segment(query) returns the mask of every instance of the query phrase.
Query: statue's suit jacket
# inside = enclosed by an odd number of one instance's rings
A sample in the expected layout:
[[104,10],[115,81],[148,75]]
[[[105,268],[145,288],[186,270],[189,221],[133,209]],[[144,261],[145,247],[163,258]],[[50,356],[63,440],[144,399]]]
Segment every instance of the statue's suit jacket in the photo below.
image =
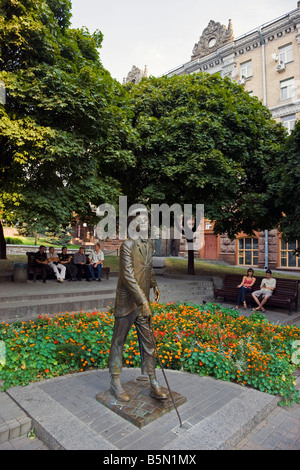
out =
[[114,313],[115,317],[122,317],[131,313],[137,306],[141,306],[145,301],[149,301],[150,289],[157,285],[152,263],[153,247],[152,242],[148,240],[144,243],[140,238],[135,240],[130,239],[123,242],[120,249],[120,264],[119,277],[117,287]]

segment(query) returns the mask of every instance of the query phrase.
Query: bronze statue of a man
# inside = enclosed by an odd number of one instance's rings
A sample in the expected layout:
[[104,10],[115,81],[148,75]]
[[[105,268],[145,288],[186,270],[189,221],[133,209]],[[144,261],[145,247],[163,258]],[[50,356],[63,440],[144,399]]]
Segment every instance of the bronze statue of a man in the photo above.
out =
[[[152,264],[152,257],[153,251],[152,242],[139,237],[135,239],[129,239],[123,242],[120,249],[120,265],[114,312],[115,318],[114,328],[110,351],[109,365],[109,369],[111,376],[111,382],[110,391],[118,400],[127,401],[131,399],[122,386],[119,377],[122,369],[123,349],[127,336],[132,325],[134,324],[137,330],[141,359],[141,364],[142,374],[149,375],[150,385],[150,395],[154,398],[161,400],[166,399],[167,397],[156,378],[155,369],[155,349],[153,337],[150,324],[151,311],[149,303],[150,288],[154,289],[155,300],[159,300],[159,292]],[[142,224],[145,223],[145,215],[138,215],[135,220]]]

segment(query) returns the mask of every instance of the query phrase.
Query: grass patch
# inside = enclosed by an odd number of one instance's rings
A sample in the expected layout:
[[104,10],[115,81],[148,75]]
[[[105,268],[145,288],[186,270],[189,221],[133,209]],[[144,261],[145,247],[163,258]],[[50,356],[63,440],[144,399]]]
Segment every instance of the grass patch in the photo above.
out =
[[[294,374],[299,353],[297,345],[300,339],[300,329],[295,326],[273,325],[262,314],[255,314],[250,317],[239,316],[237,312],[214,303],[203,305],[153,304],[153,329],[161,362],[165,368],[212,376],[225,381],[231,381],[282,397],[282,404],[299,401],[299,394],[295,387],[295,379]],[[0,338],[5,344],[5,360],[0,361],[0,379],[4,380],[4,389],[18,385],[25,385],[30,382],[91,368],[107,369],[114,322],[113,310],[107,312],[79,313],[72,312],[52,317],[40,317],[35,321],[0,324]],[[123,355],[125,367],[140,367],[140,355],[136,328],[132,327],[128,336]]]
[[[224,278],[226,274],[239,274],[242,276],[246,274],[248,267],[239,267],[220,264],[215,264],[206,262],[202,260],[195,259],[195,276],[216,276],[222,278]],[[187,267],[188,263],[187,259],[181,258],[165,258],[166,264],[166,272],[173,274],[187,275]],[[278,278],[283,278],[300,279],[297,275],[287,272],[283,274],[281,273],[274,272],[273,277]],[[254,269],[255,273],[254,275],[260,276],[264,275],[264,271],[259,271]]]
[[[218,276],[222,278],[228,273],[245,275],[245,269],[243,266],[242,268],[219,264],[215,264],[209,263],[195,259],[195,276]],[[165,258],[166,266],[166,272],[170,274],[174,274],[187,275],[188,260],[183,258]]]
[[[37,250],[40,245],[51,246],[56,246],[60,247],[63,246],[61,242],[61,241],[51,238],[44,237],[35,239],[35,237],[31,237],[29,236],[27,237],[19,235],[18,237],[5,237],[6,241],[7,244],[20,245],[35,245],[35,241],[37,244]],[[67,244],[68,247],[79,248],[79,245],[73,245]]]

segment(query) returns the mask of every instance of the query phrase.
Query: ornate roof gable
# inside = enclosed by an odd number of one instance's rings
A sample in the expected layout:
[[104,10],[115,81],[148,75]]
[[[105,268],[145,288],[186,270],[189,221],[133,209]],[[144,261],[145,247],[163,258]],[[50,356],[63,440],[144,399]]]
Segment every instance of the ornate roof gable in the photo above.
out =
[[234,40],[233,30],[232,27],[231,20],[229,20],[228,28],[218,22],[210,20],[209,24],[203,31],[198,43],[196,43],[193,49],[191,59],[201,58],[215,51],[222,46]]
[[123,84],[131,82],[135,84],[139,83],[143,77],[148,77],[148,72],[147,67],[146,65],[144,71],[133,65],[131,70],[128,74],[126,78],[123,79]]

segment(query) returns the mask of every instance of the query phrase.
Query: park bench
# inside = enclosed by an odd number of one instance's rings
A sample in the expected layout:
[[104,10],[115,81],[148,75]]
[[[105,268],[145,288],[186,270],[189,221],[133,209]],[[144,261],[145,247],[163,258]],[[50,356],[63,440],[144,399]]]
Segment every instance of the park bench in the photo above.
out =
[[[42,272],[41,267],[37,265],[36,264],[34,259],[35,253],[33,252],[26,252],[27,258],[27,276],[29,280],[32,276],[34,283],[36,280],[36,276],[41,276]],[[55,275],[53,271],[51,269],[51,273],[47,273],[47,278],[55,279]]]
[[[299,281],[295,279],[280,278],[276,278],[276,288],[273,292],[272,296],[268,299],[265,305],[265,308],[272,307],[277,307],[288,308],[290,316],[292,313],[292,307],[293,305],[296,312],[298,308],[298,289]],[[228,274],[224,277],[222,288],[214,290],[215,299],[220,296],[224,298],[224,300],[232,300],[236,301],[238,294],[238,286],[242,280],[242,275]],[[255,276],[256,280],[254,285],[252,288],[252,292],[260,289],[261,280],[266,276]],[[246,295],[246,302],[252,306],[256,305],[251,293],[247,292]]]
[[[36,277],[37,275],[41,275],[41,267],[36,265],[34,259],[35,252],[28,252],[26,253],[27,257],[27,267],[28,279],[33,278],[34,282],[36,281]],[[107,280],[108,278],[109,280],[110,268],[110,267],[102,267],[101,275],[105,275]],[[51,271],[51,272],[47,277],[55,279],[55,275],[53,271]],[[88,255],[86,255],[86,260],[88,264]],[[68,277],[68,272],[67,275]]]

